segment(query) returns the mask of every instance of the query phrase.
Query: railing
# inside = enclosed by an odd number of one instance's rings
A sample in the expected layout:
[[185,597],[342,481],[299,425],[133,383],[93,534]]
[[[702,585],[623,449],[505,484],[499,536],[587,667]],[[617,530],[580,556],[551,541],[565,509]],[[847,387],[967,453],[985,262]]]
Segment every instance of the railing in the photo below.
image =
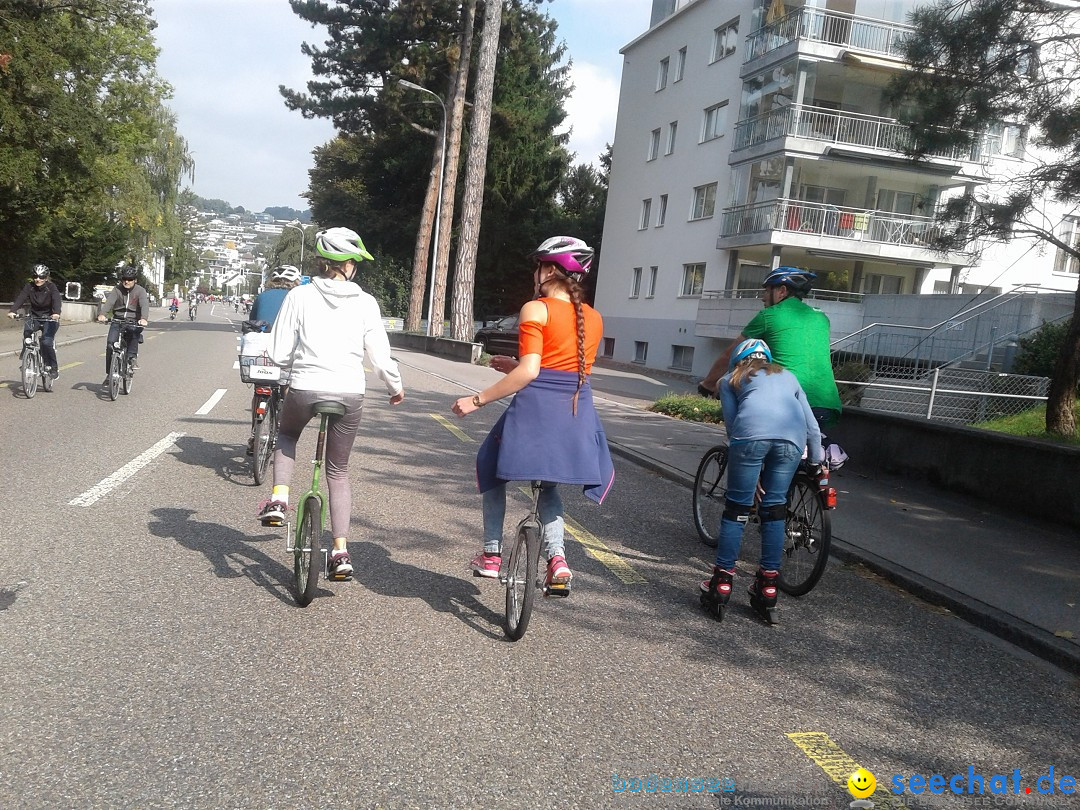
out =
[[747,38],[744,62],[748,62],[797,39],[834,45],[869,53],[896,57],[901,55],[903,39],[913,31],[912,27],[902,24],[819,9],[802,7],[750,34]]
[[[892,119],[839,111],[804,105],[794,105],[774,109],[766,113],[738,122],[735,127],[733,150],[738,150],[783,137],[797,137],[832,143],[839,143],[895,153],[902,153],[913,144],[909,126]],[[974,138],[970,147],[951,147],[931,152],[929,156],[952,160],[986,164],[1000,149],[1000,137],[985,135]]]
[[[805,296],[805,300],[830,301],[836,301],[860,303],[866,295],[862,293],[838,290],[815,289]],[[722,290],[706,290],[701,295],[701,299],[713,299],[717,300],[730,299],[760,298],[762,293],[762,287]]]
[[721,237],[730,237],[770,231],[780,231],[896,245],[925,246],[930,244],[940,228],[933,218],[856,208],[835,206],[781,198],[776,200],[725,209],[722,216]]

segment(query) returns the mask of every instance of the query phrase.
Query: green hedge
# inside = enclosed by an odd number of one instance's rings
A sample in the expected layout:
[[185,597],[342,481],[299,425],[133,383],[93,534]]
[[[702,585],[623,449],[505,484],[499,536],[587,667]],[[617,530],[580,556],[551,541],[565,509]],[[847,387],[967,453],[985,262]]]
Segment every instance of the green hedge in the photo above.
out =
[[696,394],[670,394],[662,397],[649,407],[650,411],[664,414],[689,421],[713,423],[723,423],[721,404],[717,399],[707,399]]

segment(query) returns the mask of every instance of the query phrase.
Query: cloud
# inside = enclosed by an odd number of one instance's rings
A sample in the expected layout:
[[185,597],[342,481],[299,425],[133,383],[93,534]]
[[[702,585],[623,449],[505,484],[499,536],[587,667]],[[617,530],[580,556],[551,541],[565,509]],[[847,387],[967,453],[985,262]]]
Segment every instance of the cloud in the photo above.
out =
[[566,105],[571,132],[569,147],[576,155],[576,162],[596,164],[607,143],[611,142],[614,136],[619,94],[619,78],[608,69],[586,62],[574,61],[571,67],[571,78],[575,88]]

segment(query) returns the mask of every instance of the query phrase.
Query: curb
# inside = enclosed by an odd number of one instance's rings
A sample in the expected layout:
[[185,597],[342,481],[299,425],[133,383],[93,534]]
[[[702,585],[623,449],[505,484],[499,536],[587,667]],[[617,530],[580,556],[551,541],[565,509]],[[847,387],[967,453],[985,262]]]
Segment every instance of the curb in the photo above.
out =
[[[90,335],[85,337],[74,338],[60,342],[56,342],[55,346],[59,348],[77,343],[100,338],[102,335]],[[21,352],[21,350],[0,352],[0,357],[18,356]]]
[[[833,556],[844,562],[860,564],[924,602],[947,609],[959,618],[1032,654],[1076,676],[1080,676],[1080,648],[1073,644],[1010,614],[833,536],[831,545]],[[694,479],[682,471],[633,450],[621,446],[608,439],[611,452],[692,490]]]

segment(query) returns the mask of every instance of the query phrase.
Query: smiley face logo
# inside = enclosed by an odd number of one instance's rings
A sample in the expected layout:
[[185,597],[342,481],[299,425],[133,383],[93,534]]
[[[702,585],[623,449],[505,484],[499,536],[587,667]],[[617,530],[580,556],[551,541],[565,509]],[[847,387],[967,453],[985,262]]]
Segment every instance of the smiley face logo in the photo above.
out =
[[855,799],[865,799],[872,795],[876,789],[876,780],[873,774],[864,768],[860,768],[850,775],[847,784],[849,792]]

